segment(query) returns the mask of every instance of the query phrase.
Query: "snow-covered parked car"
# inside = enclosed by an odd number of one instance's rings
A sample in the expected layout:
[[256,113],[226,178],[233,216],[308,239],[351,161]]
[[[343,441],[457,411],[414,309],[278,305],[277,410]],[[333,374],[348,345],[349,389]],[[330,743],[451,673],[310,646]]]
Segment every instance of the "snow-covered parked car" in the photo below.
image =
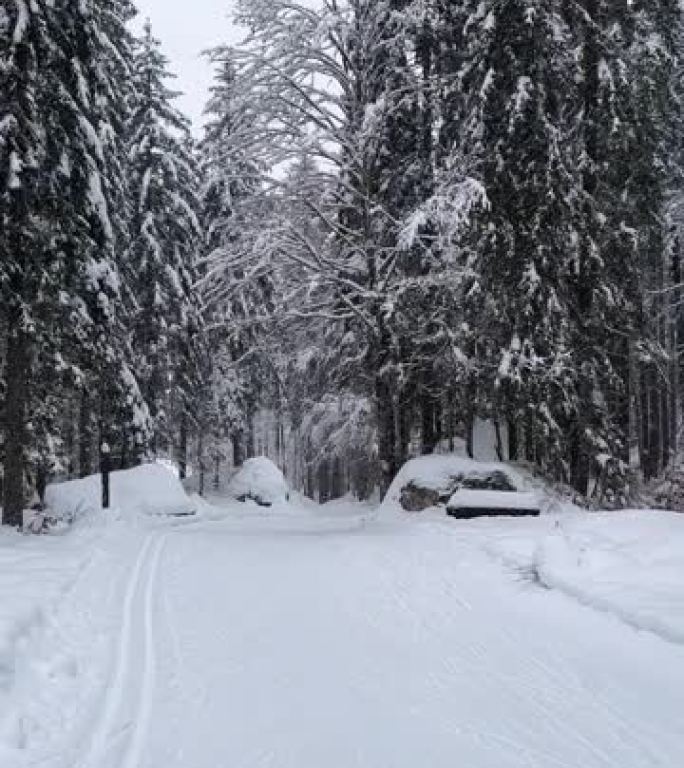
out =
[[527,492],[474,489],[461,486],[451,497],[447,503],[446,511],[449,516],[462,519],[469,519],[486,516],[509,516],[513,517],[532,516],[539,516],[541,512],[539,500],[536,494]]
[[401,469],[392,483],[383,502],[384,507],[400,507],[403,511],[418,512],[435,507],[445,507],[456,491],[463,487],[472,489],[493,490],[504,492],[513,492],[525,488],[525,480],[522,474],[511,466],[501,462],[482,462],[456,454],[443,454],[418,457],[407,462]]
[[457,454],[443,454],[418,457],[406,463],[397,475],[383,501],[382,508],[416,512],[432,509],[446,510],[451,516],[467,518],[498,515],[535,516],[548,506],[548,498],[545,502],[543,488],[525,471],[504,462],[482,462]]
[[520,491],[513,483],[506,473],[500,470],[495,471],[474,473],[465,476],[459,481],[458,488],[450,497],[446,505],[447,514],[453,517],[468,519],[484,516],[538,516],[541,512],[538,494]]
[[260,506],[268,507],[289,502],[290,489],[281,470],[271,461],[265,457],[258,457],[247,460],[229,482],[228,493],[237,500],[242,502],[253,501]]

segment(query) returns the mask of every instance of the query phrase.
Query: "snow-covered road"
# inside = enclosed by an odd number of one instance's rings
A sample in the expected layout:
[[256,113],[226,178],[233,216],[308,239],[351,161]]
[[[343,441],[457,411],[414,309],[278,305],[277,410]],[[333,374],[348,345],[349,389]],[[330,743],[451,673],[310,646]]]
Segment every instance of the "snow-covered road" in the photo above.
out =
[[[303,512],[301,517],[237,519],[178,527],[159,526],[135,531],[135,542],[116,569],[110,556],[99,558],[113,585],[103,601],[90,600],[95,636],[107,626],[109,654],[85,652],[81,673],[90,679],[89,689],[69,705],[69,727],[8,752],[2,768],[35,765],[44,768],[495,768],[676,768],[684,764],[684,647],[586,606],[563,593],[541,587],[487,553],[491,524],[365,521],[355,513],[315,520]],[[100,577],[91,572],[89,595]],[[89,663],[104,672],[87,676]],[[76,588],[69,599],[84,601]],[[496,523],[513,529],[518,522]]]

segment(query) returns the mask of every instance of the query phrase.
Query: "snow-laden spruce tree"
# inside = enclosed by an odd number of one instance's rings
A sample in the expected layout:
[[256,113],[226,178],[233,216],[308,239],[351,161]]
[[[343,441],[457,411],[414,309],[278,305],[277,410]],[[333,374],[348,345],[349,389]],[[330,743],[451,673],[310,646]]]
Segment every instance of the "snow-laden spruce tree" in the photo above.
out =
[[133,208],[129,226],[130,244],[126,254],[129,278],[135,304],[132,331],[136,371],[154,423],[151,450],[164,453],[176,446],[182,466],[186,461],[188,432],[196,419],[195,397],[198,385],[201,330],[200,306],[194,288],[200,243],[198,167],[188,120],[174,107],[173,100],[178,94],[167,85],[169,78],[168,63],[148,23],[136,47],[133,75],[135,89],[132,113],[127,125],[128,182]]
[[571,320],[567,292],[567,278],[577,238],[574,226],[578,181],[573,173],[568,105],[572,105],[573,71],[569,31],[556,0],[537,2],[514,0],[508,3],[464,2],[454,22],[460,27],[450,36],[460,41],[461,50],[452,61],[455,93],[449,94],[445,104],[459,128],[453,135],[453,152],[465,158],[485,189],[488,205],[482,210],[468,236],[460,244],[468,255],[472,278],[466,296],[466,317],[477,331],[468,344],[468,357],[475,359],[479,374],[471,381],[476,409],[508,427],[508,455],[515,460],[523,455],[559,472],[563,459],[564,422],[575,408],[567,364]]
[[[117,313],[121,283],[115,258],[116,229],[111,217],[118,175],[112,161],[116,139],[110,115],[119,107],[112,53],[124,35],[123,26],[128,4],[93,2],[38,2],[3,5],[0,15],[0,84],[3,95],[0,117],[0,194],[3,328],[6,335],[4,433],[4,521],[18,523],[26,497],[30,456],[39,457],[33,469],[42,473],[57,457],[46,456],[47,446],[59,443],[54,438],[56,401],[88,379],[97,382],[97,419],[102,445],[107,439],[112,400],[135,385],[125,377],[120,318]],[[116,27],[122,37],[108,37],[104,22],[107,18],[109,32]],[[41,397],[46,383],[51,381],[50,398]]]
[[576,165],[581,178],[578,221],[579,247],[570,282],[575,320],[571,348],[578,403],[568,450],[573,486],[585,495],[593,478],[600,478],[596,491],[606,488],[619,497],[627,479],[630,439],[641,448],[640,464],[646,476],[653,476],[669,459],[670,435],[677,416],[669,413],[667,390],[668,353],[664,346],[660,319],[662,307],[654,308],[651,296],[663,286],[665,250],[665,192],[669,179],[666,156],[672,153],[670,137],[675,112],[671,98],[672,73],[677,54],[675,40],[682,30],[679,8],[668,0],[647,5],[642,3],[615,4],[601,0],[586,0],[567,10],[578,61],[578,106],[575,112]]

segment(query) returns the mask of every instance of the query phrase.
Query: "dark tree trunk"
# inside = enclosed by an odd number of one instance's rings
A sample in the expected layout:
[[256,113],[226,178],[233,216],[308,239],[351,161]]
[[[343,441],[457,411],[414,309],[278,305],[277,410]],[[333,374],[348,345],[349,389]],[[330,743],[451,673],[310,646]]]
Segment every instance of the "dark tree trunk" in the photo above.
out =
[[205,494],[205,482],[206,468],[204,452],[204,442],[201,429],[198,436],[197,449],[199,472],[199,495],[203,497]]
[[45,495],[49,477],[49,471],[47,467],[41,464],[36,471],[36,492],[42,509],[45,503]]
[[[583,0],[582,5],[586,15],[586,34],[582,67],[584,75],[583,98],[585,119],[584,134],[584,148],[588,159],[583,174],[582,184],[586,199],[583,215],[587,232],[581,240],[576,289],[576,297],[578,313],[579,337],[576,342],[576,348],[580,357],[579,364],[580,371],[586,354],[591,355],[591,327],[589,322],[593,303],[594,275],[591,232],[594,227],[593,201],[598,187],[598,179],[596,169],[599,165],[600,68],[601,60],[598,33],[598,0]],[[585,381],[581,381],[577,393],[579,409],[571,441],[571,481],[575,490],[583,496],[588,494],[590,469],[586,434],[590,424],[586,417],[590,414],[592,391]]]
[[514,419],[508,419],[508,457],[509,461],[519,461],[519,434],[517,424]]
[[67,479],[72,479],[74,475],[74,462],[75,440],[74,405],[73,399],[69,397],[65,428],[66,433],[65,440],[65,446],[67,461],[67,465],[66,469],[67,475]]
[[318,479],[319,497],[318,499],[320,504],[324,504],[331,500],[330,487],[330,467],[328,459],[323,459],[318,466]]
[[119,466],[121,470],[128,469],[130,465],[129,446],[129,440],[128,431],[124,425],[121,430],[121,435],[120,446],[121,444]]
[[421,451],[422,455],[430,455],[434,452],[437,442],[436,417],[436,403],[429,393],[423,392],[420,398],[421,422],[422,426],[421,433],[422,440]]
[[250,414],[248,421],[247,430],[245,436],[245,448],[246,454],[245,458],[253,458],[256,454],[255,449],[254,418],[254,414]]
[[243,465],[245,458],[242,445],[242,438],[240,434],[234,434],[231,439],[233,448],[233,464],[236,469]]
[[674,288],[671,299],[670,336],[671,363],[670,368],[670,442],[672,459],[674,460],[678,451],[678,425],[680,409],[679,396],[680,372],[679,347],[679,316],[681,312],[680,307],[682,297],[681,284],[681,259],[679,238],[675,238],[673,249],[672,272],[672,281]]
[[496,441],[496,451],[497,457],[499,461],[505,461],[504,451],[503,440],[502,442],[501,425],[499,419],[495,417],[494,422]]
[[82,478],[92,474],[92,427],[91,423],[92,417],[90,399],[86,388],[82,389],[79,411],[79,476]]
[[469,408],[465,418],[466,441],[466,454],[470,459],[474,458],[474,420],[475,422],[474,412]]
[[376,399],[378,434],[378,454],[382,476],[381,481],[382,485],[381,489],[383,496],[388,489],[398,470],[397,463],[397,442],[396,423],[394,410],[393,393],[382,378],[378,377],[376,381]]
[[221,457],[219,453],[217,452],[214,458],[214,472],[213,487],[216,492],[220,489],[220,477]]
[[28,340],[19,327],[21,320],[17,317],[15,322],[11,322],[8,331],[5,368],[4,446],[3,524],[13,526],[21,526],[23,521],[23,512],[26,500],[25,475],[27,445],[26,412],[28,403],[29,369],[29,355]]
[[179,476],[181,481],[185,480],[187,476],[188,439],[187,416],[184,412],[180,420],[178,454]]
[[306,465],[306,495],[311,499],[315,500],[317,496],[316,491],[315,473],[312,465],[310,463]]

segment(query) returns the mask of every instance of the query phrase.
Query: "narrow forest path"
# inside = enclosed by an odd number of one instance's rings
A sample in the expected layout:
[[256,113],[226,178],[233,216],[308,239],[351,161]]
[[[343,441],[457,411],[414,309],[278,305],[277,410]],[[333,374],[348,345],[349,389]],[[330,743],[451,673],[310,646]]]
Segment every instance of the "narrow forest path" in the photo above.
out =
[[676,768],[684,764],[684,649],[521,578],[486,554],[482,532],[465,524],[405,524],[365,520],[351,512],[332,519],[255,517],[166,529],[158,526],[140,537],[129,567],[119,573],[118,629],[102,693],[76,760],[44,756],[41,768],[449,768]]

